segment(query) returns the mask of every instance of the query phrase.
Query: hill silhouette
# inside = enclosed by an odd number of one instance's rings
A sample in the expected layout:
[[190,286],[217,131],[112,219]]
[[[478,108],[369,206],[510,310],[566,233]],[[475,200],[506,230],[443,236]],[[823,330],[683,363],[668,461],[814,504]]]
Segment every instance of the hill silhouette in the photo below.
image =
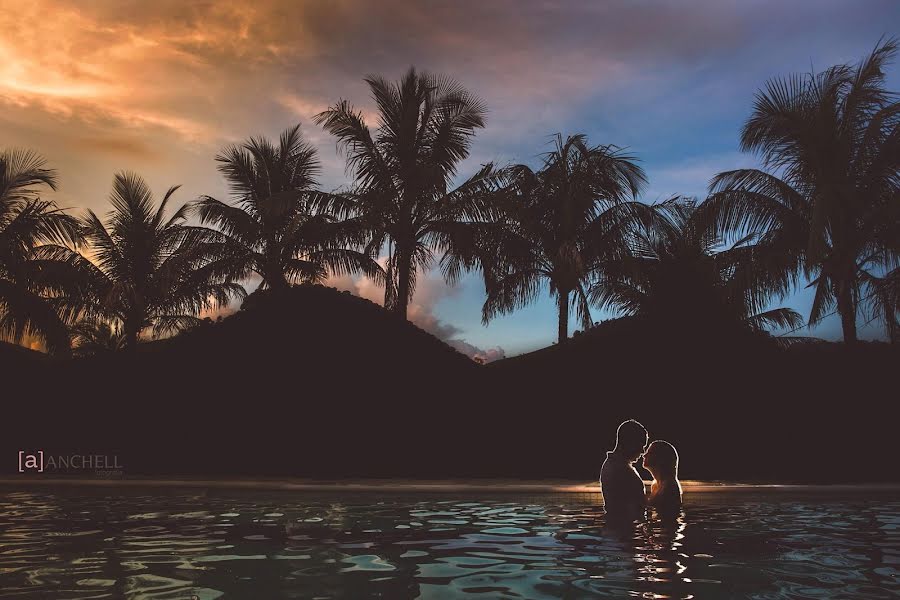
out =
[[49,359],[46,354],[19,345],[6,342],[0,340],[0,363],[10,372],[14,372],[21,368],[28,368],[32,365]]
[[411,383],[428,380],[440,373],[451,376],[454,372],[471,370],[474,365],[470,359],[434,336],[372,302],[345,291],[312,284],[293,287],[283,291],[258,291],[248,297],[239,312],[215,322],[210,320],[177,336],[143,344],[138,348],[142,360],[179,362],[189,357],[200,365],[216,368],[232,363],[241,363],[246,370],[249,360],[265,364],[302,362],[302,371],[340,377],[346,376],[348,367],[357,375],[353,378],[370,380],[399,365],[410,371]]
[[[858,343],[855,347],[820,341],[786,343],[767,334],[673,319],[664,322],[640,317],[623,317],[596,326],[560,346],[556,345],[487,366],[494,386],[503,386],[510,397],[544,399],[539,410],[542,431],[554,432],[544,438],[565,451],[548,452],[524,445],[519,457],[539,472],[555,468],[588,472],[606,449],[612,449],[615,425],[631,417],[647,426],[652,439],[668,440],[677,446],[687,477],[765,481],[869,481],[896,480],[897,475],[877,458],[885,439],[895,434],[885,415],[897,389],[893,373],[900,361],[898,349],[885,343]],[[516,421],[507,419],[507,427],[516,428]]]
[[298,472],[321,475],[345,471],[362,474],[394,465],[418,443],[435,444],[434,430],[425,425],[436,421],[435,410],[454,399],[479,365],[430,334],[367,300],[323,286],[303,285],[279,293],[259,292],[248,297],[242,310],[218,322],[208,322],[173,338],[141,344],[133,354],[126,351],[64,361],[31,361],[6,377],[11,421],[21,423],[7,439],[24,448],[41,444],[68,451],[117,451],[129,457],[129,472],[165,474],[179,473],[244,474]]
[[622,419],[638,418],[655,438],[668,440],[679,448],[684,478],[774,481],[895,481],[897,473],[877,460],[879,449],[892,431],[889,410],[898,352],[887,344],[861,344],[855,348],[821,342],[781,348],[768,335],[629,317],[603,323],[563,344],[482,366],[399,317],[366,300],[322,286],[301,286],[276,294],[264,292],[250,296],[241,311],[218,322],[208,322],[174,338],[143,344],[137,350],[58,362],[29,351],[1,350],[20,359],[5,375],[8,455],[22,448],[41,448],[48,452],[119,454],[128,476],[155,475],[354,477],[543,477],[593,479]]

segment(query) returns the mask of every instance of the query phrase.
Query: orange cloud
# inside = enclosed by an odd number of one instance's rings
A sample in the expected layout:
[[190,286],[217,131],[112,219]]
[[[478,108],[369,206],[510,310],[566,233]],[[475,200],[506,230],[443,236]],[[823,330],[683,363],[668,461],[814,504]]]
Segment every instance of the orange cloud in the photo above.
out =
[[[312,123],[310,117],[341,98],[350,99],[374,126],[377,119],[362,76],[373,73],[395,78],[410,65],[452,75],[486,99],[493,112],[485,140],[495,131],[510,135],[510,123],[536,122],[523,114],[538,115],[537,123],[569,110],[555,98],[582,94],[596,79],[586,78],[584,49],[574,44],[549,53],[534,45],[536,24],[556,16],[542,5],[523,11],[501,6],[473,6],[463,11],[452,5],[422,5],[389,0],[375,4],[356,0],[313,3],[284,0],[259,0],[255,3],[115,0],[72,3],[61,0],[0,0],[0,125],[3,146],[27,146],[47,156],[60,173],[65,204],[101,209],[114,171],[125,168],[140,171],[156,189],[182,183],[184,201],[202,194],[223,195],[213,159],[220,147],[258,133],[273,136],[299,119],[307,136],[322,151],[324,188],[332,189],[345,183],[344,164],[330,137]],[[607,73],[622,62],[593,53],[589,60],[591,73]],[[478,147],[472,160],[482,160]]]
[[72,5],[44,0],[27,3],[0,1],[0,97],[8,104],[18,107],[36,105],[51,114],[90,122],[111,118],[121,126],[133,128],[164,128],[189,141],[212,141],[221,135],[223,112],[227,113],[239,81],[249,82],[238,75],[262,63],[273,63],[285,49],[269,36],[263,23],[272,16],[248,7],[211,3],[186,8],[171,2],[155,2],[152,10],[146,3],[104,2]]

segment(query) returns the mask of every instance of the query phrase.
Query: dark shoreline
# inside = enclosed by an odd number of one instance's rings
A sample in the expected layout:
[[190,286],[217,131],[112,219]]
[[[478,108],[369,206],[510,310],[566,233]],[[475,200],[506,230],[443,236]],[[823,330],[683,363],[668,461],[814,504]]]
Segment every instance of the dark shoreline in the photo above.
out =
[[[334,481],[291,479],[269,479],[257,480],[241,479],[169,478],[106,479],[102,478],[24,478],[0,478],[0,490],[93,490],[127,492],[146,490],[176,492],[189,490],[218,491],[270,491],[318,494],[469,494],[569,494],[601,496],[598,483],[563,480],[361,480]],[[828,484],[824,485],[728,483],[697,481],[684,481],[683,486],[685,495],[706,494],[836,494],[885,494],[900,495],[900,484],[869,483],[865,484]]]
[[631,417],[643,422],[652,438],[671,441],[680,452],[682,479],[783,482],[810,484],[900,482],[900,473],[885,464],[885,444],[897,434],[890,414],[900,350],[887,344],[803,344],[781,349],[767,335],[724,338],[717,333],[629,318],[604,323],[565,344],[485,366],[477,364],[411,324],[362,299],[317,285],[294,288],[286,299],[248,310],[171,339],[147,344],[139,350],[65,362],[46,360],[6,361],[5,420],[0,477],[16,475],[16,453],[42,450],[55,455],[85,454],[118,455],[124,477],[300,478],[316,480],[390,478],[426,480],[486,478],[596,480],[606,451],[613,447],[617,424]]

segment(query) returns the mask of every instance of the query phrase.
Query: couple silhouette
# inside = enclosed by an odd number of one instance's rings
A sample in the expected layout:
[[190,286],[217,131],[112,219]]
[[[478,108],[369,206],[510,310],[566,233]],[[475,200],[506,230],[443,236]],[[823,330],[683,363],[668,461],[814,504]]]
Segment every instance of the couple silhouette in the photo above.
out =
[[[652,507],[663,517],[675,516],[680,512],[682,491],[678,476],[678,455],[676,449],[668,442],[657,440],[648,445],[649,437],[647,430],[635,420],[629,420],[619,424],[615,449],[608,453],[601,469],[600,481],[605,510],[609,518],[632,520],[639,518],[645,513],[645,508]],[[643,480],[634,465],[643,455],[643,467],[653,475],[649,496],[646,492]]]

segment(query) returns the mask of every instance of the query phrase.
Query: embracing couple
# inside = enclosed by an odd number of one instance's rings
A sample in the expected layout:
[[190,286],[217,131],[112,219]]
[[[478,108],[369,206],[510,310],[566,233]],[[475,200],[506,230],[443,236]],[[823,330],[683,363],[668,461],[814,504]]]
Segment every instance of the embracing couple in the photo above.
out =
[[[618,427],[615,450],[608,452],[601,469],[600,481],[605,511],[609,517],[631,520],[640,517],[647,506],[653,507],[662,516],[676,516],[681,508],[681,487],[678,477],[678,454],[672,445],[664,441],[655,441],[648,446],[649,437],[646,429],[635,420],[627,420]],[[633,464],[643,456],[643,466],[653,477],[649,495],[645,495],[644,483]]]

